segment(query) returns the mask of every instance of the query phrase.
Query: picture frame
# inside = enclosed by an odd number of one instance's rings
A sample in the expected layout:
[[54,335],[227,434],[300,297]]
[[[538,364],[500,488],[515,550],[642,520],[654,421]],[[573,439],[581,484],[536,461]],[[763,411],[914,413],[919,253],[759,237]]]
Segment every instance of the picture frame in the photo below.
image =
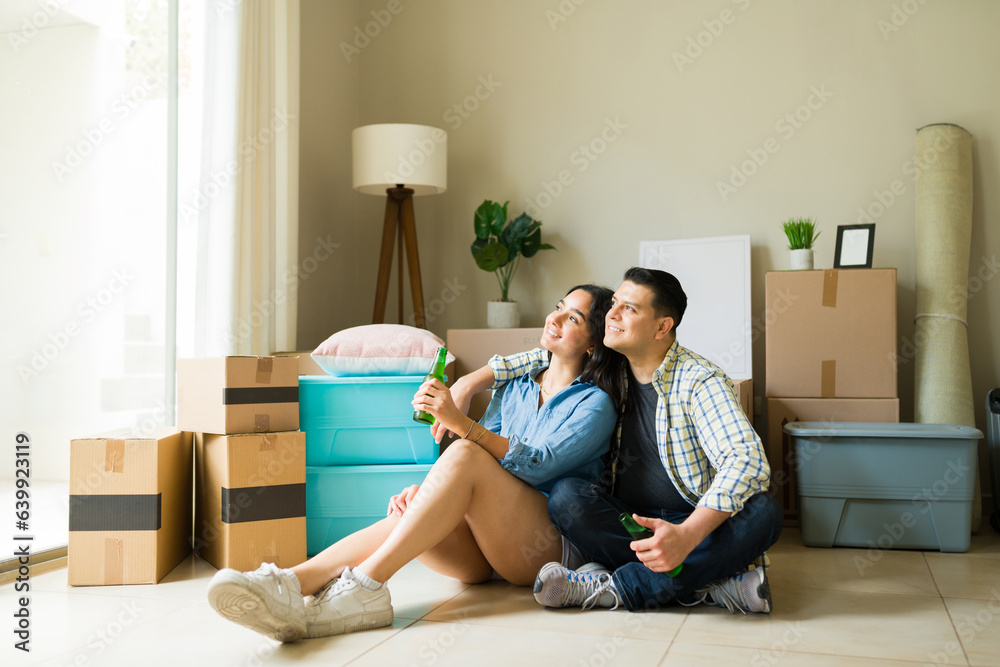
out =
[[834,268],[872,268],[874,243],[875,223],[868,224],[839,225],[837,229],[837,235],[834,262]]

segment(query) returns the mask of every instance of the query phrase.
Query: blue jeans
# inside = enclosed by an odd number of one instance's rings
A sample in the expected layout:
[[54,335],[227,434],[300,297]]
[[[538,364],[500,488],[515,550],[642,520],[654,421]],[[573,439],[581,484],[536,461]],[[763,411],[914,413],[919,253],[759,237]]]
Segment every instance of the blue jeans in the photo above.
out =
[[682,573],[673,578],[651,570],[641,563],[629,546],[632,539],[617,519],[622,512],[661,519],[678,525],[695,510],[677,512],[657,509],[628,507],[593,483],[574,478],[564,478],[555,484],[549,498],[548,512],[553,524],[576,546],[596,561],[614,570],[612,578],[625,606],[630,611],[659,608],[675,601],[689,601],[698,589],[717,579],[728,577],[740,571],[777,541],[783,525],[783,515],[779,503],[765,492],[749,498],[741,510],[712,532],[685,559]]

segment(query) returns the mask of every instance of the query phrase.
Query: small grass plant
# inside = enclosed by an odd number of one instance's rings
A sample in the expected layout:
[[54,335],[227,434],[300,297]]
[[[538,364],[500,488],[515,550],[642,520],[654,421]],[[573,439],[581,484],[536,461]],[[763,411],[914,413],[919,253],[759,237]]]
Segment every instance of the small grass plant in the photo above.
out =
[[783,229],[788,239],[790,250],[805,249],[811,249],[820,234],[816,229],[816,223],[814,219],[810,218],[790,218],[782,223]]

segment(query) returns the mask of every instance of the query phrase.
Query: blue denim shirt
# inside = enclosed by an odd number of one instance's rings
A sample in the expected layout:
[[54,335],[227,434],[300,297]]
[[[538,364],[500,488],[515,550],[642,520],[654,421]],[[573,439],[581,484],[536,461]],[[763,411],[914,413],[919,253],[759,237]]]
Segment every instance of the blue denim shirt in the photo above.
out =
[[534,379],[544,369],[537,368],[497,389],[481,421],[484,428],[509,439],[509,450],[499,464],[509,472],[546,494],[559,478],[575,477],[597,481],[604,468],[602,458],[609,450],[617,415],[611,399],[605,392],[589,382],[583,382],[578,378],[538,408],[540,387]]

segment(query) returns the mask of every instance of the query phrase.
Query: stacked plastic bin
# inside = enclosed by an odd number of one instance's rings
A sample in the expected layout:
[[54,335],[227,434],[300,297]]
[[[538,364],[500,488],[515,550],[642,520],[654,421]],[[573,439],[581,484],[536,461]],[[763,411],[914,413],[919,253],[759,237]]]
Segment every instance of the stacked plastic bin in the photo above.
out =
[[312,556],[344,537],[386,517],[389,498],[410,485],[421,483],[440,452],[427,426],[413,421],[412,399],[424,376],[345,377],[301,375],[300,380],[300,427],[306,434],[307,553]]

